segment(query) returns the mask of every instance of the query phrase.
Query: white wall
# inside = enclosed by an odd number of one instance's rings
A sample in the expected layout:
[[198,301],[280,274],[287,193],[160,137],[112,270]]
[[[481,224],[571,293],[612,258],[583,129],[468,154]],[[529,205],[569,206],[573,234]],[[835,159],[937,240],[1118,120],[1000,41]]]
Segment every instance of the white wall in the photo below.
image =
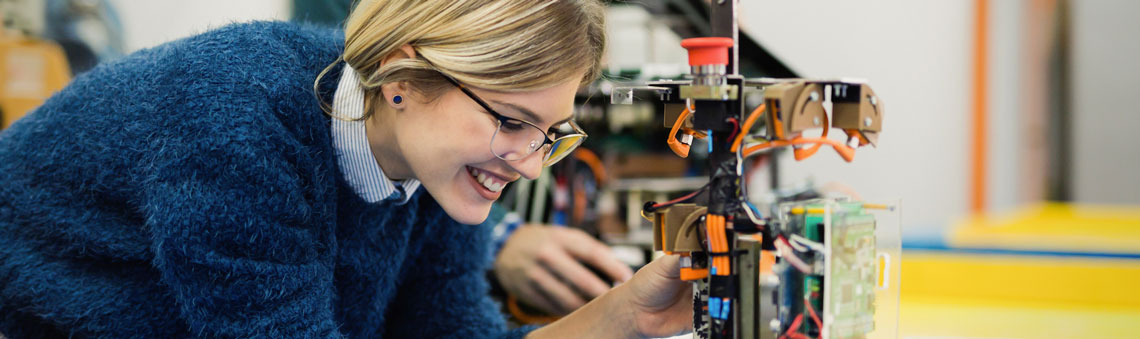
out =
[[1103,0],[1099,1],[1071,1],[1073,30],[1072,35],[1071,65],[1073,120],[1073,191],[1075,200],[1080,202],[1140,205],[1140,139],[1135,135],[1140,129],[1140,111],[1136,102],[1140,89],[1140,40],[1136,35],[1140,30],[1140,2],[1129,0]]
[[966,213],[969,176],[969,121],[971,102],[971,66],[973,15],[972,1],[914,1],[910,0],[838,1],[743,0],[740,24],[778,57],[806,77],[855,77],[867,79],[885,103],[884,125],[877,149],[860,149],[853,163],[846,163],[830,150],[822,150],[812,158],[797,163],[788,157],[781,169],[784,183],[793,183],[812,177],[818,185],[836,180],[849,185],[867,199],[902,199],[903,235],[916,236],[940,233],[947,224]]
[[615,5],[608,8],[606,16],[607,52],[605,59],[606,66],[616,73],[624,69],[640,69],[643,77],[650,78],[656,76],[671,77],[688,73],[687,56],[686,50],[680,46],[681,39],[660,20],[654,17],[642,7],[635,5]]
[[110,0],[119,14],[123,27],[127,52],[149,47],[235,22],[255,20],[289,20],[292,1],[284,0],[197,0],[193,1],[177,0]]
[[[986,193],[987,209],[993,212],[1004,212],[1023,206],[1026,202],[1021,185],[1024,181],[1019,179],[1025,169],[1020,154],[1029,148],[1023,132],[1027,125],[1021,120],[1023,99],[1022,76],[1026,69],[1023,65],[1025,30],[1024,8],[1028,5],[1026,0],[989,0],[988,40],[988,113]],[[967,190],[969,182],[965,182]],[[974,99],[969,95],[968,100]]]

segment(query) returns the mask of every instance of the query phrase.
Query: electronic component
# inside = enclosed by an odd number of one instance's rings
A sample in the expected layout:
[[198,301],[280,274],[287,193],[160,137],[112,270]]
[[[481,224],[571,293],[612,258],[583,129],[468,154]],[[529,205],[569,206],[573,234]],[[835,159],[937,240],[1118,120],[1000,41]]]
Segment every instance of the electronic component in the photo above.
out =
[[[772,335],[777,338],[862,338],[893,334],[894,325],[880,326],[879,319],[892,324],[898,319],[878,312],[889,271],[896,270],[897,250],[892,257],[880,251],[880,224],[872,211],[892,207],[837,199],[792,200],[773,205],[767,213],[749,203],[742,188],[742,160],[773,148],[792,146],[796,160],[809,158],[826,145],[848,162],[853,161],[857,147],[876,144],[882,125],[882,102],[865,82],[856,80],[746,79],[738,74],[732,49],[736,44],[735,1],[713,3],[714,37],[687,39],[681,43],[689,52],[691,81],[657,81],[642,87],[613,89],[612,103],[632,103],[634,89],[655,91],[665,108],[665,127],[671,129],[666,143],[679,156],[687,158],[693,139],[705,138],[709,146],[707,164],[709,183],[697,191],[667,202],[647,202],[641,214],[653,222],[654,249],[681,256],[681,279],[694,282],[694,338],[757,338]],[[778,257],[771,269],[775,286],[770,300],[763,295],[761,282],[761,252],[774,250]],[[763,89],[763,104],[748,113],[744,105],[745,87]],[[842,130],[847,137],[843,142],[828,138],[831,127]],[[775,305],[771,321],[761,315],[767,304]],[[764,122],[763,134],[753,135],[752,128],[759,120]],[[897,289],[883,295],[897,306]],[[708,203],[695,204],[690,201],[703,193]],[[821,129],[820,137],[807,137],[805,133]]]
[[[879,269],[876,241],[876,219],[866,211],[862,202],[841,202],[818,199],[785,203],[775,213],[784,213],[783,220],[774,227],[783,261],[776,267],[782,284],[777,291],[779,322],[788,325],[777,328],[777,332],[783,334],[794,332],[809,337],[844,338],[862,338],[875,329],[875,297],[878,284]],[[796,267],[795,261],[803,262],[806,266]]]

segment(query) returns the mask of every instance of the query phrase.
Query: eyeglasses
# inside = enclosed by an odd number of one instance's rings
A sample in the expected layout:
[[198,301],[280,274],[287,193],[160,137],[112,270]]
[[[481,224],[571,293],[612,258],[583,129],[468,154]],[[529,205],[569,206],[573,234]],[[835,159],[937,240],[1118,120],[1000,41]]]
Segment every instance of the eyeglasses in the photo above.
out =
[[512,161],[522,159],[539,150],[543,152],[543,166],[549,166],[559,161],[567,156],[583,142],[587,135],[576,123],[571,120],[553,127],[554,133],[553,138],[532,122],[507,117],[495,111],[484,101],[456,80],[444,74],[439,73],[446,79],[479,105],[497,120],[497,129],[491,140],[490,147],[492,153],[501,160]]

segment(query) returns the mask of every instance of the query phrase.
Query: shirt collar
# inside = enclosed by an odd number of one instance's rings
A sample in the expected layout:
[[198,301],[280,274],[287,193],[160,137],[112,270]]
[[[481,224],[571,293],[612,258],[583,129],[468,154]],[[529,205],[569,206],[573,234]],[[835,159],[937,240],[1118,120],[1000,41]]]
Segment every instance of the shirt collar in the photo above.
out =
[[391,181],[378,164],[371,150],[365,131],[364,120],[351,121],[360,118],[364,115],[364,91],[355,70],[346,64],[343,69],[333,100],[333,116],[331,128],[334,145],[337,151],[337,161],[347,182],[360,197],[371,204],[384,200],[390,200],[403,204],[409,201],[421,183],[414,179]]

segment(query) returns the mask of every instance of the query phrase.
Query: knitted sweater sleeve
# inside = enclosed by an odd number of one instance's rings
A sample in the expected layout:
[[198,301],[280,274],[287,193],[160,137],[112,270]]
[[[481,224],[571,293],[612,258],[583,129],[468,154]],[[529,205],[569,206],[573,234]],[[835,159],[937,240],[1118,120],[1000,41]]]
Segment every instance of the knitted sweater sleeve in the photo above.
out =
[[[274,61],[277,56],[259,54],[274,48],[254,47],[259,44],[273,44],[260,35],[224,30],[214,32],[214,38],[182,42],[189,47],[177,71],[186,82],[171,88],[171,95],[179,99],[163,109],[177,118],[164,119],[148,138],[145,164],[140,171],[141,205],[152,240],[153,263],[178,305],[176,310],[187,323],[192,335],[205,337],[280,338],[338,337],[334,313],[335,210],[329,206],[329,189],[324,187],[315,157],[282,120],[292,115],[282,113],[273,74],[261,74],[248,64]],[[194,57],[194,50],[223,50],[234,59]]]
[[449,218],[435,205],[437,215],[434,222],[429,220],[430,225],[423,225],[416,230],[428,230],[427,238],[411,270],[410,278],[404,280],[389,315],[386,337],[405,338],[521,338],[536,327],[530,326],[508,331],[503,316],[488,294],[489,287],[485,277],[485,271],[490,262],[485,259],[490,249],[490,231],[488,225],[462,225]]

